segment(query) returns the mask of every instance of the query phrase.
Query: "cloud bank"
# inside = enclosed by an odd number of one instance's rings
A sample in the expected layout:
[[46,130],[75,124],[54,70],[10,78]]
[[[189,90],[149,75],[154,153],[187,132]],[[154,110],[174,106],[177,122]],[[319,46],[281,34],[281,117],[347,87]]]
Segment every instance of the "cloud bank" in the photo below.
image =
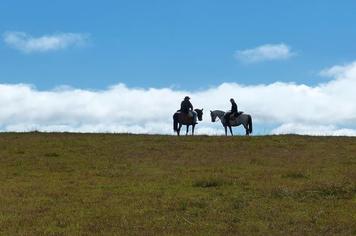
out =
[[84,34],[74,33],[61,33],[49,35],[46,35],[38,37],[33,37],[23,32],[6,32],[3,36],[4,42],[10,46],[25,53],[41,52],[40,53],[65,49],[72,46],[78,46],[86,44],[88,39],[88,36]]
[[282,43],[283,44],[268,44],[257,47],[252,49],[240,50],[236,51],[235,54],[235,58],[240,61],[247,63],[255,63],[264,61],[283,60],[287,59],[295,55],[297,53],[292,52],[291,48],[287,45]]
[[[33,130],[46,131],[103,132],[120,132],[162,134],[173,134],[172,125],[172,115],[179,107],[180,101],[188,94],[193,104],[196,108],[204,108],[203,122],[199,123],[196,129],[196,134],[223,134],[223,129],[220,123],[211,123],[209,111],[216,109],[225,110],[229,109],[229,97],[235,98],[241,110],[252,115],[255,129],[262,130],[266,127],[272,127],[259,134],[282,134],[291,133],[317,135],[348,135],[355,136],[356,112],[356,94],[354,90],[356,86],[356,62],[350,64],[331,68],[323,71],[324,75],[333,76],[329,82],[315,86],[310,86],[299,84],[278,82],[266,85],[248,86],[232,83],[224,83],[216,87],[198,91],[184,91],[167,88],[155,88],[145,89],[129,88],[123,84],[119,84],[104,90],[96,91],[77,89],[58,89],[47,91],[40,91],[30,85],[20,84],[0,84],[0,131],[29,131]],[[243,128],[238,128],[238,132],[244,134]]]

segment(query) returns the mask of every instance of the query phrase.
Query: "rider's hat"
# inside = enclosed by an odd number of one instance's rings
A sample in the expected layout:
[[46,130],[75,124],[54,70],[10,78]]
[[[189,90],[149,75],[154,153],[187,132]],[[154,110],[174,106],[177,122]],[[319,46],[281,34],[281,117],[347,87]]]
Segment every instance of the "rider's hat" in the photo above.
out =
[[232,98],[230,98],[230,101],[233,102],[235,100]]
[[185,100],[189,100],[190,98],[191,97],[187,96],[183,99]]

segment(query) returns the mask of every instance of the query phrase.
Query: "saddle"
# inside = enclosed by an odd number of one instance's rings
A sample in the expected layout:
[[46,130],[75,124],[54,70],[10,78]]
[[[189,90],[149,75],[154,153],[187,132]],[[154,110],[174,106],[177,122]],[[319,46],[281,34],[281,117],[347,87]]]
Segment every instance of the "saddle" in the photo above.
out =
[[245,112],[241,111],[236,114],[238,115],[232,114],[230,114],[230,120],[234,120],[238,118],[238,117]]
[[181,119],[186,121],[188,123],[193,122],[194,116],[193,112],[191,111],[190,110],[188,114],[187,114],[181,111],[182,110],[177,110],[177,112],[181,118]]

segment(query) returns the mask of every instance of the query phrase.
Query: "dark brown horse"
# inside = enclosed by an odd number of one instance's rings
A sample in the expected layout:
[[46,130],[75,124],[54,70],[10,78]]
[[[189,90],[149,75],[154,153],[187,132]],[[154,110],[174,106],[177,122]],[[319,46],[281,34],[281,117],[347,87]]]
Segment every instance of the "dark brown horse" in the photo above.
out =
[[[192,135],[194,135],[194,129],[196,124],[193,118],[193,117],[190,116],[182,112],[177,111],[173,116],[173,128],[175,132],[176,130],[178,137],[180,134],[180,130],[182,126],[182,125],[186,125],[187,129],[186,130],[186,135],[188,135],[189,130],[189,126],[192,125]],[[203,109],[194,109],[194,110],[196,113],[198,120],[201,121],[202,119],[203,113]]]

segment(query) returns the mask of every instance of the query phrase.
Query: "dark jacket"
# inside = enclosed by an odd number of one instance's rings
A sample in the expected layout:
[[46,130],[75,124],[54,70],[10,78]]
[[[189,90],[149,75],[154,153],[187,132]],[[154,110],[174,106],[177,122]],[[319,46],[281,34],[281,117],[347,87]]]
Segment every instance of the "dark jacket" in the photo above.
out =
[[237,104],[234,102],[232,102],[231,110],[231,114],[236,114],[237,116],[238,111]]
[[188,100],[184,100],[181,102],[181,106],[180,111],[182,111],[184,113],[188,114],[190,109],[193,110],[193,107],[190,101]]

